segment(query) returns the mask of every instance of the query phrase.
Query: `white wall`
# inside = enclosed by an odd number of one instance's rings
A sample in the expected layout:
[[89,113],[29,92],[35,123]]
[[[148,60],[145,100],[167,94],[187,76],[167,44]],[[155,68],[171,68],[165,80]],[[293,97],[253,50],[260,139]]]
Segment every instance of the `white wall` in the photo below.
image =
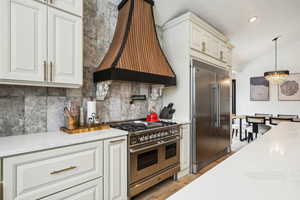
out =
[[[263,76],[265,71],[270,71],[274,70],[274,52],[272,51],[267,54],[256,59],[246,65],[242,67],[242,71],[237,73],[235,77],[237,81],[237,114],[246,114],[251,115],[255,113],[287,114],[296,114],[300,115],[300,101],[278,101],[278,88],[274,85],[270,85],[270,101],[250,101],[250,77]],[[300,40],[288,46],[282,47],[281,48],[279,40],[278,53],[278,61],[279,69],[286,69],[290,70],[290,73],[300,73]]]

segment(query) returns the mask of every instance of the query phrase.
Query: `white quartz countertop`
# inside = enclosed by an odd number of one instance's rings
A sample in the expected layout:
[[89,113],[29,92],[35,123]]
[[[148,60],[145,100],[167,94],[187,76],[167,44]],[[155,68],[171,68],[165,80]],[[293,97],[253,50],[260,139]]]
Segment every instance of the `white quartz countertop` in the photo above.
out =
[[262,137],[239,151],[229,158],[170,197],[168,200],[198,199],[209,200],[273,200],[300,200],[300,194],[300,123],[282,123],[278,126],[274,127]]
[[127,135],[128,133],[124,131],[116,129],[106,129],[108,130],[103,130],[85,133],[75,134],[71,135],[61,131],[55,132],[51,132],[25,135],[4,137],[0,137],[0,157],[7,157],[20,154],[28,153],[36,151],[44,150],[66,146],[99,140],[103,140]]

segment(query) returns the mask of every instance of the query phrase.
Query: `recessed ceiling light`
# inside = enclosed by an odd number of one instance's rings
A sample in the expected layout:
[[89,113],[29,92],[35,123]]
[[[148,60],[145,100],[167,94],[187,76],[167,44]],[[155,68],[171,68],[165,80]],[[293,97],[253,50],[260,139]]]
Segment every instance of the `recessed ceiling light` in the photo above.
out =
[[255,17],[251,17],[248,21],[251,23],[255,22],[257,20],[257,16],[253,16]]

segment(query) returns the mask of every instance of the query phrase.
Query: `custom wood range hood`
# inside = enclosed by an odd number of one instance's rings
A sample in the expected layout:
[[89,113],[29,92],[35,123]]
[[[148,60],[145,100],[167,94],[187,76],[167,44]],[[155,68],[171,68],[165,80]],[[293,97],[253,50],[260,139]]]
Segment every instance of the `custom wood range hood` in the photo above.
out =
[[99,82],[113,80],[133,81],[154,84],[161,84],[167,86],[176,85],[176,76],[166,58],[162,50],[157,36],[153,12],[153,8],[154,4],[153,0],[123,0],[118,7],[119,11],[118,20],[114,37],[108,52],[94,74],[94,82]]

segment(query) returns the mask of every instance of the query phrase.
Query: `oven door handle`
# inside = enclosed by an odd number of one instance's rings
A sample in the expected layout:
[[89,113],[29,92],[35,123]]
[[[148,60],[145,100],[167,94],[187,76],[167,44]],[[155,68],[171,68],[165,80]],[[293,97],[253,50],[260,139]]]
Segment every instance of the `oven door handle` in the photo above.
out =
[[162,145],[162,143],[160,142],[157,143],[143,148],[138,148],[134,150],[135,149],[129,149],[130,153],[134,153],[146,150],[156,147]]
[[162,142],[161,144],[166,144],[174,142],[180,141],[181,137],[180,139],[180,136],[179,136],[174,139]]
[[131,149],[129,149],[130,153],[134,153],[146,150],[162,145],[174,142],[180,141],[180,137],[177,137],[174,139],[162,142],[159,142],[155,144],[142,148],[139,148],[135,150]]

